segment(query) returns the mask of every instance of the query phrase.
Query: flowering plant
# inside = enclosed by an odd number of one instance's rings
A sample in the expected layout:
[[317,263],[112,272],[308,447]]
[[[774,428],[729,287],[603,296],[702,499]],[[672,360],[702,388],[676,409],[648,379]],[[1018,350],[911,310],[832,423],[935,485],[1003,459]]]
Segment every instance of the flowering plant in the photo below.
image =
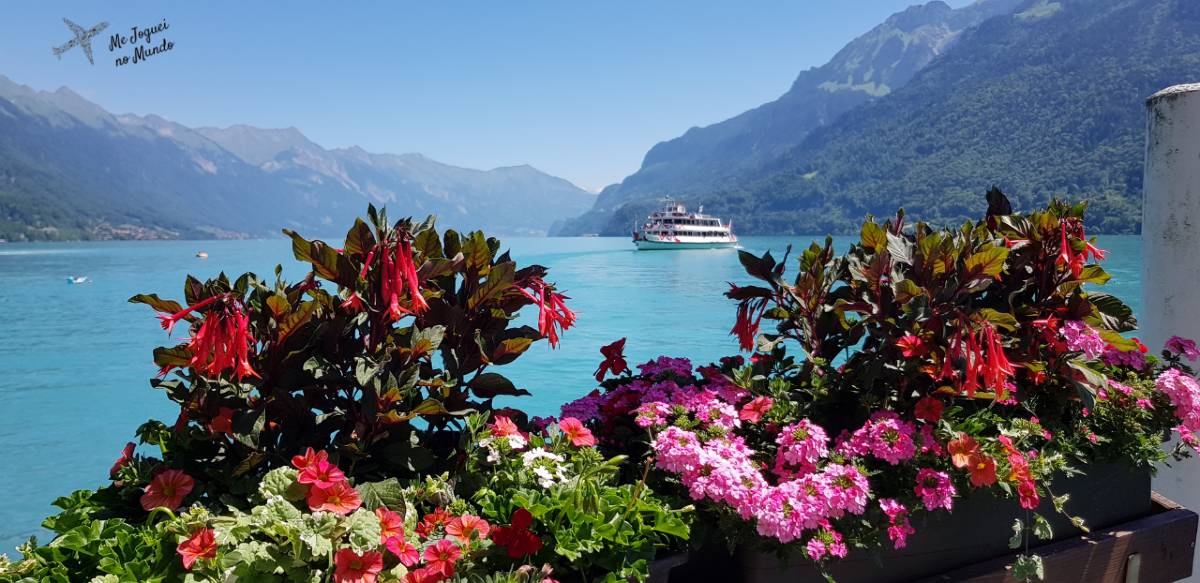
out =
[[[1097,263],[1105,254],[1083,235],[1083,206],[1054,203],[1046,210],[1018,216],[999,191],[992,191],[988,216],[958,229],[938,231],[922,223],[906,229],[903,213],[881,225],[868,220],[858,243],[837,257],[829,239],[802,252],[794,281],[783,280],[786,262],[741,252],[742,265],[765,286],[732,286],[727,295],[739,303],[733,333],[753,355],[749,364],[737,357],[694,372],[685,360],[662,358],[640,366],[640,373],[603,381],[603,388],[563,408],[596,429],[609,451],[651,456],[661,478],[714,514],[717,525],[739,524],[757,540],[792,548],[816,562],[847,556],[851,548],[887,545],[901,549],[916,532],[914,515],[953,509],[957,499],[983,489],[1013,498],[1033,519],[1018,526],[1018,538],[1054,536],[1041,512],[1063,512],[1079,527],[1083,520],[1069,512],[1068,496],[1053,493],[1053,478],[1111,459],[1146,467],[1168,456],[1160,447],[1174,429],[1182,443],[1173,453],[1185,456],[1184,444],[1195,445],[1200,422],[1200,387],[1184,360],[1200,356],[1191,342],[1173,338],[1160,361],[1128,333],[1136,326],[1130,310],[1119,299],[1084,286],[1104,284],[1109,277]],[[1018,577],[1037,575],[1039,560],[1029,555],[1016,564]],[[629,440],[634,425],[644,431],[645,439]],[[776,322],[772,330],[758,334],[763,320]],[[798,347],[803,360],[786,353]]]
[[[371,206],[368,223],[359,219],[348,232],[342,249],[288,231],[296,258],[312,267],[300,283],[288,284],[277,275],[273,282],[248,273],[232,281],[223,275],[203,283],[189,276],[182,304],[152,295],[136,295],[130,300],[151,305],[167,331],[186,328],[186,342],[154,350],[155,361],[162,371],[153,384],[179,405],[180,413],[172,426],[152,420],[138,431],[143,442],[161,446],[164,465],[194,478],[195,494],[213,497],[249,490],[268,469],[282,466],[307,447],[337,451],[346,471],[361,482],[454,469],[461,461],[457,432],[462,418],[473,412],[490,410],[495,396],[529,394],[489,367],[512,363],[537,340],[547,338],[553,347],[575,318],[560,293],[544,280],[546,269],[536,265],[521,268],[499,249],[501,243],[478,232],[462,235],[450,229],[440,236],[430,220],[418,224],[407,218],[393,223]],[[524,306],[539,309],[539,328],[509,325]],[[130,476],[122,482],[141,486],[149,476]]]
[[463,477],[463,490],[473,492],[469,501],[480,508],[480,515],[494,522],[511,521],[512,526],[494,530],[492,541],[505,548],[508,558],[547,562],[558,572],[578,573],[583,581],[642,581],[649,575],[649,565],[659,553],[682,549],[689,537],[690,507],[672,509],[648,488],[644,480],[634,483],[617,483],[616,477],[625,457],[604,458],[595,447],[595,435],[578,420],[568,417],[524,432],[507,416],[497,415],[485,427],[482,417],[473,417],[467,425],[478,446]]

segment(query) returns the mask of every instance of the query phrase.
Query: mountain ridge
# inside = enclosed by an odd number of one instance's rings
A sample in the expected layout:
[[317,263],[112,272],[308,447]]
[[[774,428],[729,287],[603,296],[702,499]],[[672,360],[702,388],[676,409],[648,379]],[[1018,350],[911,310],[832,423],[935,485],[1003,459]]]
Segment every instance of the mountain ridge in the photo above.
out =
[[154,114],[112,114],[66,87],[52,91],[36,90],[0,75],[0,240],[208,238],[274,237],[281,225],[331,237],[330,225],[343,224],[362,213],[367,203],[392,206],[393,214],[436,214],[444,225],[462,229],[484,228],[491,233],[513,235],[544,235],[547,224],[586,211],[595,196],[567,181],[527,165],[479,170],[448,165],[417,154],[370,153],[357,147],[326,150],[295,128],[265,129],[239,123],[225,128],[190,128]]

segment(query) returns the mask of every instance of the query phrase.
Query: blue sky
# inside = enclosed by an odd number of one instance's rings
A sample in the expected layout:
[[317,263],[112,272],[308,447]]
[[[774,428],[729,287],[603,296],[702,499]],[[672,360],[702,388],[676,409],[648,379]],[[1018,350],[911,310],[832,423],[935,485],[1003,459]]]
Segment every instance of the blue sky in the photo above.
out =
[[[123,2],[119,3],[39,1],[8,4],[0,24],[0,74],[35,88],[52,90],[65,85],[115,113],[154,113],[190,126],[244,123],[262,127],[297,127],[323,147],[359,146],[374,152],[419,152],[446,163],[481,168],[527,163],[595,190],[636,171],[647,148],[696,126],[716,122],[780,96],[801,70],[824,63],[844,44],[915,0],[727,0],[564,0],[341,2]],[[157,24],[165,18],[171,27],[163,34],[175,48],[138,65],[114,67],[107,36]],[[76,48],[57,61],[50,49],[72,37],[60,18],[66,16],[86,28],[105,20],[111,24],[94,42],[95,67]],[[952,6],[966,5],[970,0],[950,0]]]

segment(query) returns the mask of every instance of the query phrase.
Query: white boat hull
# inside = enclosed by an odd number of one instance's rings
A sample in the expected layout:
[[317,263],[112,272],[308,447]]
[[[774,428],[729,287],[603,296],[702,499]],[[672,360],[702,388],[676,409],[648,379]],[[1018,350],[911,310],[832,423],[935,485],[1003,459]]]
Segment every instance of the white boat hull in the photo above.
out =
[[641,239],[635,241],[638,250],[672,250],[695,249],[710,249],[733,248],[737,246],[736,241],[681,242],[665,241],[652,241]]

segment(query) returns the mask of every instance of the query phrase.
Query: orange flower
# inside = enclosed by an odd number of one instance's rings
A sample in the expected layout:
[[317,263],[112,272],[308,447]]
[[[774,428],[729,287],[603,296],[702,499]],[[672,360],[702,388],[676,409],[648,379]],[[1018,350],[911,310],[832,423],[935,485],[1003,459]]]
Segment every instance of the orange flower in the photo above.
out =
[[979,453],[970,456],[969,463],[970,480],[973,486],[978,487],[990,486],[996,482],[996,462],[990,457]]
[[307,503],[312,511],[326,511],[346,515],[357,509],[362,503],[356,490],[345,481],[334,484],[326,489],[314,486],[310,488],[307,497]]
[[490,530],[490,526],[487,521],[477,516],[465,514],[449,521],[446,527],[446,531],[447,535],[464,543],[469,543],[472,539],[481,540],[487,538]]
[[591,431],[585,427],[577,418],[571,417],[566,417],[559,421],[559,428],[571,443],[577,447],[594,446],[596,441]]
[[386,544],[388,540],[394,537],[404,537],[405,533],[403,526],[403,519],[399,514],[382,507],[375,510],[375,513],[380,522],[381,534],[381,543]]
[[951,456],[952,463],[956,468],[963,469],[970,467],[971,457],[979,453],[979,445],[973,438],[964,433],[960,433],[959,437],[947,443],[947,449]]
[[181,557],[184,568],[190,570],[196,561],[200,558],[206,558],[210,559],[215,557],[218,549],[215,539],[215,531],[209,527],[194,530],[189,538],[177,546],[177,552]]
[[141,505],[145,510],[149,511],[159,507],[164,507],[173,511],[179,508],[183,500],[194,488],[194,480],[181,470],[169,469],[157,474],[146,487],[140,499]]

